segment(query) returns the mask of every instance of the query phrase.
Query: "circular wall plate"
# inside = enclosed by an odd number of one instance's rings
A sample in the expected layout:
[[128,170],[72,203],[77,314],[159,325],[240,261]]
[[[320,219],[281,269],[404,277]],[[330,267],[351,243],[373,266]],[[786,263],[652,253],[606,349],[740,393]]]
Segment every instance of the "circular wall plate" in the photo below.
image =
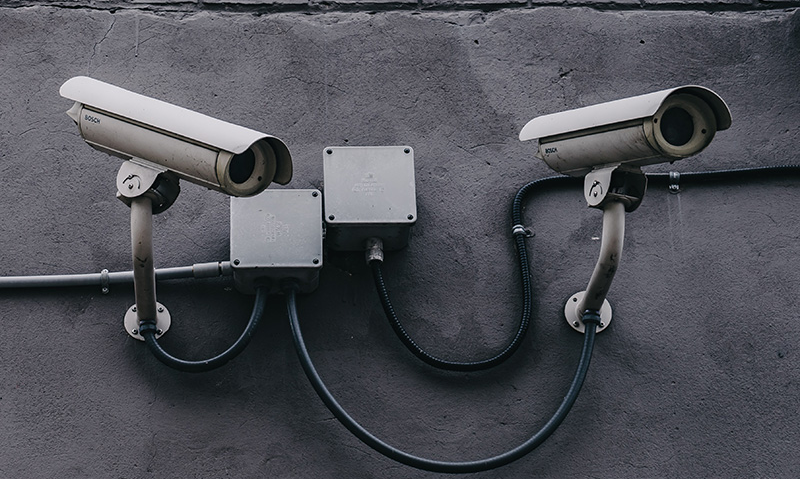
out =
[[[571,295],[566,304],[564,310],[566,320],[572,328],[581,333],[585,333],[585,325],[582,320],[582,313],[577,310],[585,294],[585,290]],[[609,302],[605,299],[600,311],[601,321],[596,330],[597,334],[608,327],[612,318],[612,310]]]
[[[137,340],[144,341],[144,337],[139,334],[139,319],[137,313],[136,305],[132,305],[125,314],[124,323],[126,332],[131,336]],[[171,318],[167,309],[161,304],[157,302],[157,312],[156,325],[158,329],[156,334],[156,338],[160,338],[169,328],[171,324]]]

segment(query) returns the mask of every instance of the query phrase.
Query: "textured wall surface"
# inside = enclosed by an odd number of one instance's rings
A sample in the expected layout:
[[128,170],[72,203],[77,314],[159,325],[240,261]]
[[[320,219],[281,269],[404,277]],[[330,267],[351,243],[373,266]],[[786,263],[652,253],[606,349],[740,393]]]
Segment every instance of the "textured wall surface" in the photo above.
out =
[[[698,157],[648,171],[695,171],[796,163],[800,126],[800,15],[797,1],[644,2],[405,2],[103,1],[11,1],[0,4],[0,235],[3,275],[75,273],[130,269],[129,209],[114,197],[118,160],[88,148],[65,112],[71,105],[57,90],[71,76],[86,75],[283,138],[294,155],[294,188],[322,187],[322,149],[330,145],[410,145],[415,148],[418,218],[408,249],[388,254],[384,269],[397,309],[418,341],[437,355],[459,359],[482,357],[501,347],[516,328],[521,308],[508,211],[519,186],[552,173],[533,156],[535,144],[518,142],[519,129],[533,116],[684,84],[700,84],[716,90],[731,106],[734,124]],[[687,187],[677,196],[654,186],[628,221],[622,265],[610,293],[615,323],[600,335],[585,387],[564,424],[538,450],[508,466],[476,477],[797,477],[800,473],[798,280],[800,220],[797,177]],[[267,318],[246,352],[220,370],[195,375],[169,370],[122,330],[122,316],[133,300],[132,287],[117,286],[106,296],[97,288],[0,291],[0,477],[78,478],[257,477],[437,477],[390,461],[364,446],[335,421],[307,383],[293,349],[282,297],[271,298]],[[385,320],[361,254],[328,253],[317,291],[299,299],[300,320],[318,370],[342,405],[376,435],[405,450],[440,460],[476,459],[503,452],[531,436],[555,410],[574,373],[582,338],[562,321],[563,300],[585,287],[598,253],[602,214],[586,207],[579,188],[539,194],[525,208],[535,295],[533,328],[514,358],[492,371],[472,374],[438,372],[422,364],[402,347]],[[251,311],[252,297],[237,293],[226,279],[159,283],[159,298],[171,311],[174,324],[162,343],[174,353],[195,359],[219,351],[236,338]],[[155,218],[156,267],[229,259],[228,198],[187,183],[174,207]]]

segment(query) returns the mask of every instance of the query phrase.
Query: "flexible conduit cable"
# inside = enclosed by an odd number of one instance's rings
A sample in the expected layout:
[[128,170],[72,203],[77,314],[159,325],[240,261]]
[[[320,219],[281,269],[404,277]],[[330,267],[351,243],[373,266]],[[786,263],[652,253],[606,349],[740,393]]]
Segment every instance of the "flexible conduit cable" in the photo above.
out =
[[495,456],[480,460],[460,462],[447,462],[419,457],[400,450],[379,439],[368,431],[352,418],[335,399],[325,385],[315,368],[307,350],[300,328],[297,311],[295,289],[290,289],[286,294],[286,303],[295,346],[303,369],[316,392],[333,415],[353,434],[366,445],[389,458],[409,466],[428,471],[444,473],[469,473],[490,470],[506,465],[526,455],[546,440],[562,422],[568,413],[577,397],[586,376],[593,350],[596,328],[600,320],[599,313],[587,311],[582,319],[586,324],[586,331],[580,358],[575,375],[564,398],[554,414],[541,429],[529,439],[517,447]]
[[397,336],[409,351],[425,363],[439,369],[455,371],[475,371],[488,369],[500,364],[513,355],[520,345],[526,334],[530,323],[533,298],[532,285],[529,269],[529,259],[525,240],[528,234],[522,226],[522,204],[536,188],[544,184],[559,184],[578,183],[578,179],[566,176],[555,176],[532,181],[519,190],[512,203],[512,228],[521,280],[522,312],[517,329],[513,337],[504,348],[497,353],[485,359],[460,362],[440,358],[429,353],[417,344],[403,326],[391,302],[381,269],[381,261],[375,260],[370,262],[376,289],[385,314]]
[[249,320],[244,330],[237,340],[225,351],[214,357],[202,360],[187,360],[176,358],[164,350],[158,342],[155,336],[157,331],[156,324],[152,322],[143,322],[140,326],[139,332],[144,338],[149,350],[154,354],[157,359],[166,365],[180,371],[189,372],[204,372],[219,368],[240,354],[245,348],[251,339],[263,315],[269,291],[265,288],[257,288],[253,309]]
[[[532,181],[520,188],[513,200],[511,209],[513,233],[521,277],[522,297],[522,314],[517,330],[512,339],[500,352],[486,359],[460,362],[436,357],[417,344],[403,326],[390,299],[379,260],[374,260],[370,262],[376,288],[383,310],[392,328],[402,343],[411,353],[430,366],[445,370],[460,371],[477,371],[491,368],[498,365],[510,357],[516,351],[527,332],[531,318],[532,296],[532,288],[528,265],[528,255],[525,240],[528,235],[523,226],[523,204],[535,190],[545,187],[568,185],[581,185],[582,178],[566,176],[551,176]],[[800,165],[786,165],[710,171],[680,173],[675,180],[670,173],[647,173],[647,177],[651,182],[660,184],[678,180],[679,184],[694,183],[702,184],[721,179],[729,179],[752,178],[772,175],[777,176],[794,173],[800,173]]]

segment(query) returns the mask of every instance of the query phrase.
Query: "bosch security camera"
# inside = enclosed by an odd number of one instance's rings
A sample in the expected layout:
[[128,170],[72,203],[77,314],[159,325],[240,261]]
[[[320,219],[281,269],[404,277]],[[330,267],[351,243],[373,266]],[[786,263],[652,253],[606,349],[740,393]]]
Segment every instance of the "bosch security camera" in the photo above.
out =
[[539,156],[555,171],[572,176],[582,176],[593,169],[607,165],[618,164],[636,167],[681,159],[699,153],[711,142],[716,132],[731,126],[731,114],[723,99],[711,90],[700,86],[689,85],[538,117],[526,123],[518,138],[523,141],[539,138]]
[[61,96],[74,101],[74,106],[66,113],[75,121],[84,140],[94,148],[124,160],[117,175],[118,198],[131,207],[131,230],[134,285],[136,304],[127,311],[124,321],[126,332],[137,339],[146,340],[141,332],[145,330],[155,333],[154,339],[168,330],[171,321],[168,309],[156,301],[152,235],[152,215],[165,211],[176,199],[180,191],[178,180],[182,179],[234,196],[252,196],[261,192],[272,182],[286,185],[292,178],[291,156],[285,144],[276,137],[226,122],[93,79],[79,76],[66,81],[60,88]]
[[60,88],[60,95],[77,103],[66,113],[77,123],[81,135],[88,144],[96,149],[126,160],[142,161],[159,171],[170,171],[182,179],[234,196],[252,196],[262,191],[272,182],[286,185],[292,178],[291,156],[285,144],[278,138],[132,92],[91,78],[79,76],[66,81]]
[[594,322],[598,333],[608,326],[612,317],[612,311],[606,297],[620,261],[623,245],[626,212],[634,211],[639,205],[646,190],[647,178],[641,170],[641,166],[682,159],[698,153],[710,144],[716,132],[731,127],[731,114],[725,102],[711,90],[700,86],[688,85],[535,118],[525,125],[518,138],[523,141],[539,138],[538,156],[557,172],[577,177],[584,177],[584,196],[588,205],[603,210],[603,228],[600,255],[586,289],[571,296],[564,307],[565,318],[571,327],[581,332],[586,331],[586,321]]

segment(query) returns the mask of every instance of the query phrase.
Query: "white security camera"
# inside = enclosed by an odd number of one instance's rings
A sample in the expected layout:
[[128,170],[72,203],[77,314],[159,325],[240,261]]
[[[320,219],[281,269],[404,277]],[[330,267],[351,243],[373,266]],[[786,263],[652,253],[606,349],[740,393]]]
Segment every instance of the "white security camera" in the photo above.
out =
[[[557,172],[584,178],[584,196],[589,206],[603,210],[603,228],[600,256],[585,291],[575,293],[565,304],[565,320],[576,330],[584,332],[587,320],[601,331],[610,324],[612,313],[610,305],[605,298],[618,268],[623,246],[625,214],[638,208],[646,189],[647,180],[640,166],[678,160],[699,153],[711,142],[716,132],[731,127],[731,114],[725,102],[714,92],[701,86],[688,85],[535,118],[527,123],[518,136],[523,141],[539,138],[539,157]],[[525,229],[520,225],[514,229]]]
[[725,102],[711,90],[700,86],[688,85],[558,113],[537,117],[527,123],[518,136],[523,141],[539,138],[539,157],[557,172],[573,176],[582,176],[595,168],[617,164],[636,167],[668,161],[675,161],[698,153],[711,142],[716,132],[731,126],[731,114]]
[[234,196],[252,196],[262,191],[272,182],[286,185],[292,178],[291,156],[285,144],[278,138],[132,92],[91,78],[78,76],[66,81],[60,88],[60,95],[77,103],[66,113],[75,121],[84,140],[94,148],[122,159],[148,162],[157,169],[168,170],[183,179]]

